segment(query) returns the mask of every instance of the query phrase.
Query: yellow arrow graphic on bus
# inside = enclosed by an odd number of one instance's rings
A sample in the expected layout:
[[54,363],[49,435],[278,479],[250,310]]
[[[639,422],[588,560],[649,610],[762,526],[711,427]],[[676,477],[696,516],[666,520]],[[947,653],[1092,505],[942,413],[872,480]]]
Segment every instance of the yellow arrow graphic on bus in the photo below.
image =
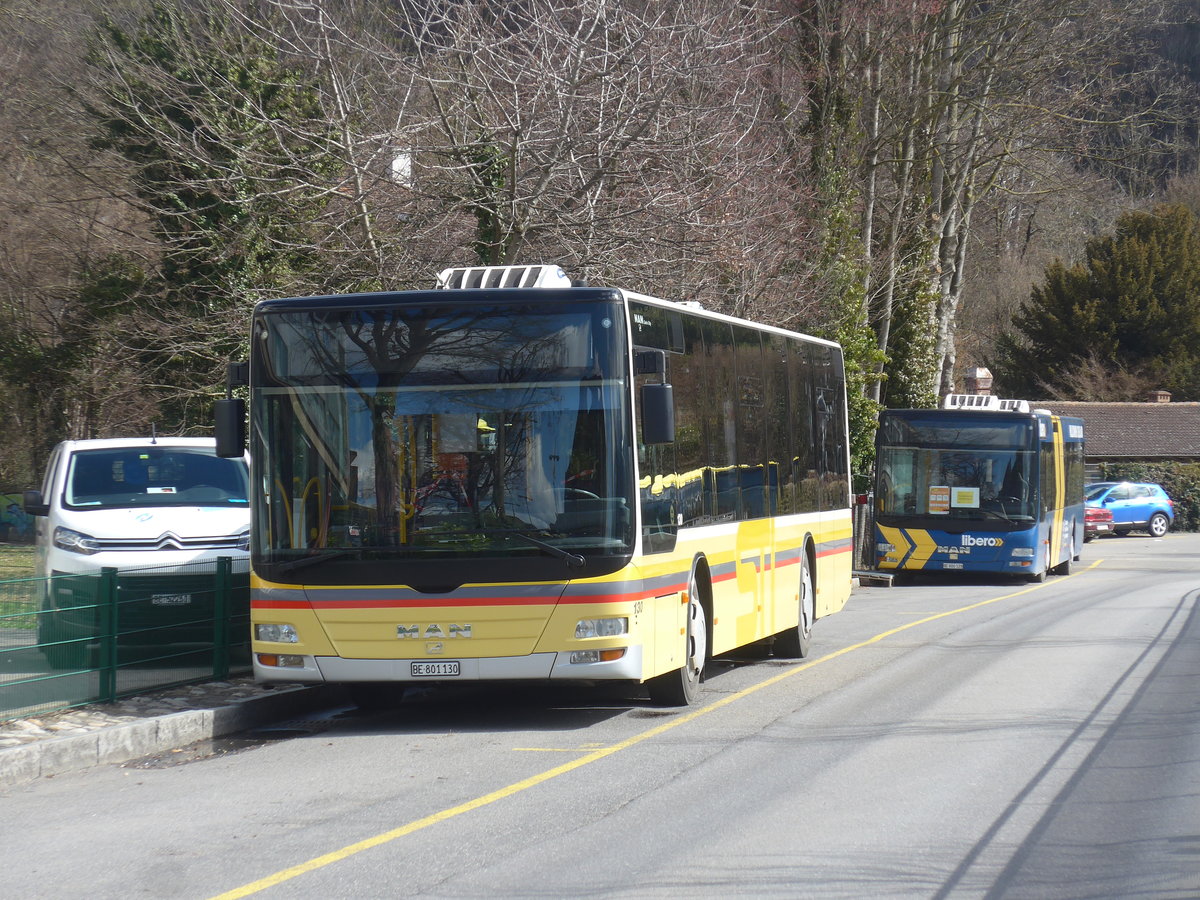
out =
[[914,549],[909,559],[907,568],[922,569],[936,550],[937,544],[930,535],[928,531],[913,529],[906,534],[913,543]]
[[884,542],[895,548],[879,561],[879,568],[884,569],[899,568],[901,564],[913,547],[901,529],[882,525],[877,525]]
[[879,529],[884,541],[895,548],[879,564],[881,569],[922,569],[936,550],[937,544],[928,531],[917,529],[908,530],[880,525]]

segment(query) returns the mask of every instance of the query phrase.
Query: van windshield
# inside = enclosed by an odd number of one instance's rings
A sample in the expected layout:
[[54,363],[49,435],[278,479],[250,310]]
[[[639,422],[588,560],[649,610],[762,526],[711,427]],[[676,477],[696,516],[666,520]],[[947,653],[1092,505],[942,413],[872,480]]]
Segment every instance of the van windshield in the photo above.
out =
[[177,506],[247,506],[247,470],[243,459],[220,459],[211,448],[151,447],[97,449],[73,453],[66,481],[64,502],[67,507],[89,509]]

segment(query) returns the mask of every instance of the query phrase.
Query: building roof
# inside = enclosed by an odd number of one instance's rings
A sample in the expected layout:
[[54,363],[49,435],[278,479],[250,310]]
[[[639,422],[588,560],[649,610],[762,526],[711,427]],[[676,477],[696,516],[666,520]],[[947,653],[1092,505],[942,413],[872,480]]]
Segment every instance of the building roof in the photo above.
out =
[[1083,419],[1087,457],[1099,459],[1164,459],[1179,460],[1200,459],[1200,402],[1072,402],[1044,400],[1029,403],[1031,407],[1046,409],[1057,415],[1075,416]]

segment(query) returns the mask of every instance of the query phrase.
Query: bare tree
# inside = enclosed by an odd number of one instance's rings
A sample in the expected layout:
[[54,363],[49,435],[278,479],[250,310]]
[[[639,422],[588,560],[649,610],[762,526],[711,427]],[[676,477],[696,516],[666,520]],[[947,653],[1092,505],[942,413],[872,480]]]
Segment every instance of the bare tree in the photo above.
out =
[[1144,401],[1148,394],[1160,385],[1155,376],[1148,368],[1137,368],[1130,370],[1116,361],[1102,358],[1097,352],[1091,351],[1074,366],[1058,374],[1056,378],[1040,380],[1040,384],[1044,391],[1046,399],[1094,402],[1131,402]]
[[969,0],[875,3],[854,0],[812,0],[798,4],[799,22],[820,32],[805,60],[817,74],[812,93],[824,131],[835,120],[824,110],[838,109],[842,139],[838,164],[860,174],[866,313],[889,360],[890,377],[904,371],[911,355],[894,341],[898,297],[918,298],[905,314],[921,320],[919,297],[929,298],[935,369],[927,376],[929,397],[953,390],[957,355],[956,334],[960,307],[966,293],[972,217],[978,204],[1001,186],[1007,173],[1049,153],[1078,156],[1080,129],[1099,124],[1104,102],[1147,74],[1137,66],[1112,64],[1126,51],[1132,26],[1146,22],[1146,5],[1118,0],[1020,0],[1000,5]]

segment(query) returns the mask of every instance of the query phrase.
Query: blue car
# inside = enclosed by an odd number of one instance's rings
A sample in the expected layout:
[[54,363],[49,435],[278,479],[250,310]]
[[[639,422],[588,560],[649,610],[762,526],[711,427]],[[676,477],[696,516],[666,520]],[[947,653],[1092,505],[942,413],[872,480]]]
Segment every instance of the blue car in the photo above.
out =
[[1173,502],[1160,485],[1151,483],[1113,482],[1100,482],[1087,485],[1085,489],[1085,505],[1107,509],[1113,514],[1113,533],[1124,535],[1134,530],[1147,531],[1152,537],[1162,537],[1168,531],[1174,520]]

